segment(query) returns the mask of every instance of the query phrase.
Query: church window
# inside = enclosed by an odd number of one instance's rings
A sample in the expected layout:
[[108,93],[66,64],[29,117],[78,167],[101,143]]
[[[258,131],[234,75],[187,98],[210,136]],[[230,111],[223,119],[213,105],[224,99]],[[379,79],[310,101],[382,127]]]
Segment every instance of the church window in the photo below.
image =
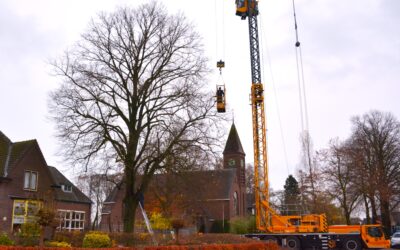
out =
[[233,205],[234,215],[238,215],[239,213],[238,199],[238,195],[237,192],[234,192],[233,197]]

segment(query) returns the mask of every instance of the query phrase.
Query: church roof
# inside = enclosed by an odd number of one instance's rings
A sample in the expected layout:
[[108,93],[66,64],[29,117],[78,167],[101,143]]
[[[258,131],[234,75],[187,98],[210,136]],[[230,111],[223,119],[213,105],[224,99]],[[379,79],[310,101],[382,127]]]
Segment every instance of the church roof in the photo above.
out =
[[[189,199],[194,198],[200,200],[212,200],[229,199],[231,190],[235,179],[236,173],[236,169],[220,169],[218,170],[192,171],[176,174],[157,174],[153,176],[151,187],[156,188],[158,187],[162,188],[166,186],[166,182],[174,183],[174,192],[180,193]],[[116,186],[106,199],[105,202],[116,202],[117,200],[118,192],[124,192],[125,186],[123,183],[122,187],[123,191]]]
[[230,130],[223,154],[235,154],[239,153],[245,155],[239,136],[234,123],[233,123]]

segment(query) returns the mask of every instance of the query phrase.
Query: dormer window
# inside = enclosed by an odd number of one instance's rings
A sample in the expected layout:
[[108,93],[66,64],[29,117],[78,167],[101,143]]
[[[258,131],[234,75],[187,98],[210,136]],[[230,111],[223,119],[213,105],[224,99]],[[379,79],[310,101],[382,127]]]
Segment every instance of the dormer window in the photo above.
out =
[[72,186],[71,185],[65,184],[66,185],[62,185],[62,190],[65,192],[72,192]]
[[37,191],[37,186],[38,172],[32,171],[27,170],[26,172],[25,170],[24,181],[24,189],[26,190],[33,191]]

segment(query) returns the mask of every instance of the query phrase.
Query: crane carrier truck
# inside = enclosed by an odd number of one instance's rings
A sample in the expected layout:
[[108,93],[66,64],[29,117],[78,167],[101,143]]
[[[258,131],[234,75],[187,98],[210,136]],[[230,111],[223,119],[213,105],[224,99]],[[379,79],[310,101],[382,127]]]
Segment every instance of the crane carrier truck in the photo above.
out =
[[261,81],[261,72],[257,17],[259,13],[257,0],[236,0],[236,15],[240,16],[242,20],[248,19],[250,47],[251,75],[252,82],[251,87],[251,98],[253,129],[254,163],[255,199],[255,204],[256,226],[260,233],[245,235],[248,237],[257,238],[261,240],[272,240],[289,249],[335,249],[358,250],[365,248],[369,249],[376,248],[390,248],[390,241],[385,238],[381,225],[343,225],[329,226],[325,214],[319,214],[293,215],[288,216],[284,215],[280,215],[271,207],[269,202],[268,177],[268,170],[265,115],[264,108],[264,92],[263,85]]

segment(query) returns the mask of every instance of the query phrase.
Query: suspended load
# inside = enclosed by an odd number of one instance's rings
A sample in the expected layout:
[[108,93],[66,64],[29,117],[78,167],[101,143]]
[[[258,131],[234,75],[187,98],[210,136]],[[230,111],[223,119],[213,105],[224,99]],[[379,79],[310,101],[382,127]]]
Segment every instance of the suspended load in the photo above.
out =
[[226,112],[225,107],[225,86],[223,85],[217,85],[216,98],[217,96],[217,110],[219,113],[223,113]]
[[[226,112],[225,105],[226,107],[226,92],[225,85],[223,84],[221,85],[217,85],[216,88],[217,109],[218,113],[222,113]],[[225,65],[224,61],[221,60],[217,62],[217,68],[218,66],[220,73],[221,78],[222,76],[222,69]]]

